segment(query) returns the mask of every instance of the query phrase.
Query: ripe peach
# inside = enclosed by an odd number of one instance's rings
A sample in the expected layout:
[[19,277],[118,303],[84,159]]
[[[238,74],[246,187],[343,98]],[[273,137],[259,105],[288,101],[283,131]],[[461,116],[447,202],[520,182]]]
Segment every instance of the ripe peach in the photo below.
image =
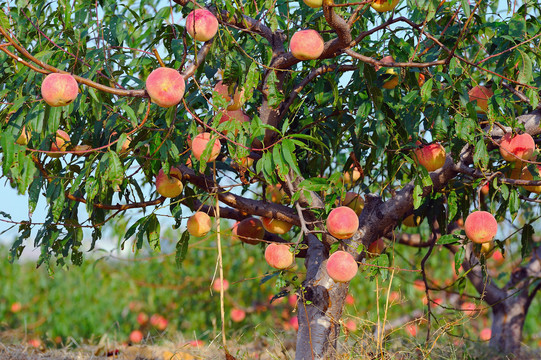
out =
[[444,148],[441,144],[437,143],[434,143],[415,149],[413,159],[419,164],[425,167],[429,172],[434,171],[440,168],[444,165],[446,157],[446,153]]
[[326,223],[327,229],[330,234],[334,237],[338,239],[346,239],[352,237],[357,230],[359,225],[358,215],[350,208],[346,206],[342,206],[332,210],[329,214]]
[[70,74],[52,73],[47,75],[43,81],[41,87],[41,93],[44,101],[52,107],[58,107],[67,105],[74,101],[78,94],[78,84],[74,77]]
[[202,237],[206,235],[210,231],[212,226],[211,219],[205,212],[198,211],[188,219],[187,224],[187,229],[191,236],[198,237]]
[[500,144],[500,152],[503,158],[507,161],[512,162],[516,162],[522,160],[530,160],[534,153],[535,147],[535,143],[531,135],[527,133],[522,134],[513,136],[511,133],[506,133],[502,138]]
[[205,345],[205,342],[202,340],[192,340],[188,342],[189,345],[193,347],[201,347]]
[[326,269],[328,274],[334,281],[339,282],[349,282],[357,274],[358,268],[357,264],[355,260],[352,255],[344,251],[339,250],[332,254],[327,261],[326,265]]
[[262,224],[266,231],[276,234],[284,234],[288,232],[291,228],[293,225],[284,221],[283,221],[276,219],[271,218],[261,217]]
[[19,302],[15,302],[11,304],[10,310],[12,313],[16,313],[21,311],[22,307],[21,303]]
[[233,95],[229,93],[229,86],[224,84],[221,80],[214,86],[214,91],[221,95],[229,104],[227,107],[227,110],[232,111],[239,110],[243,104],[242,99],[244,93],[244,89],[239,90],[238,85],[236,88]]
[[343,202],[343,205],[348,207],[355,211],[356,215],[360,215],[364,207],[364,200],[359,194],[352,192],[347,192],[345,198]]
[[246,312],[244,310],[236,308],[233,308],[230,315],[233,322],[240,322],[244,320],[246,316]]
[[382,86],[384,89],[393,89],[398,85],[399,81],[399,79],[398,74],[396,70],[392,68],[385,70],[384,81],[384,82]]
[[418,86],[421,87],[424,85],[425,81],[425,75],[421,73],[419,73],[418,78]]
[[425,284],[423,280],[419,279],[418,279],[414,281],[413,284],[414,289],[423,292],[425,292]]
[[223,290],[226,291],[227,291],[229,287],[229,283],[227,279],[223,279],[223,282],[220,281],[220,279],[216,279],[213,283],[212,285],[212,289],[217,292],[220,292],[223,283]]
[[227,110],[228,111],[223,111],[222,115],[219,121],[219,124],[229,121],[245,122],[249,122],[250,118],[241,110],[235,110],[231,111]]
[[503,264],[503,263],[505,260],[501,251],[499,250],[495,250],[493,254],[492,259],[499,265]]
[[295,308],[297,305],[298,300],[298,296],[296,294],[292,294],[288,296],[288,303],[291,307]]
[[285,269],[289,267],[293,264],[294,260],[294,254],[290,250],[290,245],[272,243],[267,246],[265,253],[265,259],[270,266],[277,269]]
[[317,31],[310,29],[302,30],[297,32],[291,37],[290,46],[291,52],[293,56],[299,60],[311,60],[319,58],[323,52],[324,48],[324,41],[321,35]]
[[72,150],[72,154],[76,156],[89,156],[91,153],[87,151],[92,149],[92,146],[84,144],[80,145],[78,145],[74,146]]
[[[67,148],[70,141],[70,137],[65,131],[61,130],[57,130],[55,137],[55,139],[51,144],[50,151],[65,151]],[[60,153],[47,153],[48,156],[54,158],[58,158],[62,156],[64,154]]]
[[215,15],[211,12],[205,9],[196,9],[189,13],[186,19],[186,28],[189,35],[197,41],[203,42],[212,39],[216,35],[218,28],[218,21]]
[[482,195],[486,195],[485,196],[489,194],[490,186],[488,182],[484,184],[481,190]]
[[298,331],[299,326],[298,317],[299,316],[293,316],[289,321],[289,325],[292,326],[295,331]]
[[212,137],[210,133],[204,132],[197,135],[192,142],[192,147],[191,145],[192,152],[194,156],[197,160],[201,160],[201,157],[206,148],[209,141],[214,141],[212,147],[210,154],[207,159],[203,159],[202,161],[212,162],[217,158],[220,153],[221,145],[219,139]]
[[483,328],[480,332],[480,340],[483,341],[489,341],[491,338],[492,337],[491,330],[490,328]]
[[312,8],[318,8],[322,6],[322,4],[323,0],[303,0],[306,5]]
[[372,8],[377,11],[381,13],[386,12],[392,10],[396,7],[400,0],[392,0],[391,2],[388,0],[374,0],[371,5]]
[[183,189],[183,184],[181,180],[182,179],[182,175],[181,171],[177,168],[171,167],[168,177],[161,168],[155,180],[156,191],[162,196],[170,198],[176,197],[180,195]]
[[140,343],[143,339],[143,333],[139,330],[134,330],[130,333],[129,338],[132,343]]
[[347,330],[352,332],[357,330],[357,327],[355,321],[351,319],[350,319],[346,321],[344,325]]
[[245,243],[253,245],[259,244],[261,239],[262,240],[265,234],[265,230],[262,223],[260,219],[254,218],[248,218],[241,221],[234,226],[233,231],[233,237],[240,240]]
[[406,324],[405,328],[408,334],[409,334],[413,337],[415,337],[417,335],[418,331],[418,327],[417,325],[412,323],[407,323],[409,324]]
[[483,86],[478,85],[472,88],[468,93],[470,102],[476,103],[478,108],[477,113],[483,114],[487,112],[488,108],[488,100],[494,95],[491,89]]
[[146,90],[152,101],[158,105],[158,106],[168,108],[177,105],[183,98],[185,90],[185,82],[183,76],[176,70],[171,68],[161,67],[152,71],[146,79]]
[[153,314],[150,319],[150,324],[155,327],[159,330],[161,331],[165,330],[168,324],[168,320],[164,317],[161,315],[157,314]]
[[469,316],[473,316],[477,310],[477,308],[475,304],[471,302],[464,302],[461,306],[460,308],[465,314]]
[[[524,167],[520,175],[520,179],[529,181],[533,181],[534,177],[528,167]],[[541,185],[536,186],[530,185],[532,186],[524,186],[525,189],[529,191],[537,194],[541,193]],[[541,166],[536,164],[537,168],[537,172],[535,175],[539,177],[541,172]]]
[[142,312],[138,313],[136,320],[139,325],[144,325],[149,321],[149,317],[145,312]]
[[35,348],[40,348],[42,344],[40,339],[36,338],[33,338],[28,340],[28,345]]
[[385,248],[385,244],[383,238],[379,238],[379,239],[371,243],[368,248],[367,251],[372,256],[381,254]]
[[496,235],[498,228],[498,224],[496,220],[492,214],[488,212],[484,211],[477,211],[468,215],[465,222],[464,226],[467,237],[472,241],[480,244],[492,241]]
[[355,299],[354,298],[351,294],[347,294],[346,298],[345,299],[345,304],[348,305],[353,305],[355,303]]

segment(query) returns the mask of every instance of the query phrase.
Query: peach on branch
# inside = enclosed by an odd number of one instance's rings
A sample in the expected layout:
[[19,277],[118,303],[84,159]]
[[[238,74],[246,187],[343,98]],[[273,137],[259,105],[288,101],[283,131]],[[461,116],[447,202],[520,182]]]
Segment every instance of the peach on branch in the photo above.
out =
[[355,299],[351,294],[347,294],[346,298],[345,299],[345,304],[348,305],[353,305],[355,303]]
[[488,341],[490,340],[492,336],[491,329],[489,328],[483,328],[480,332],[480,340],[483,341]]
[[354,166],[354,164],[352,164],[349,170],[348,170],[342,175],[341,180],[342,181],[344,185],[351,185],[356,183],[363,176],[363,172],[362,168]]
[[349,282],[357,274],[358,268],[356,261],[352,255],[344,251],[339,250],[335,252],[331,255],[327,261],[326,265],[326,269],[328,274],[334,281],[339,282]]
[[285,244],[281,244],[271,243],[267,247],[265,251],[265,259],[268,264],[272,267],[278,269],[285,269],[289,267],[293,264],[294,260],[294,254],[290,251],[291,247]]
[[[204,132],[197,135],[192,142],[191,149],[194,156],[197,160],[211,162],[215,160],[218,156],[220,154],[221,146],[219,139],[217,137],[213,137],[210,133]],[[201,159],[202,156],[207,146],[210,141],[214,141],[209,155],[207,159]]]
[[379,238],[379,239],[375,241],[370,244],[367,250],[367,252],[373,256],[374,255],[378,255],[382,253],[385,248],[385,244],[383,238]]
[[348,207],[355,211],[356,215],[360,215],[364,207],[364,199],[358,194],[354,192],[347,192],[345,198],[343,202],[343,205]]
[[183,76],[175,69],[165,67],[161,67],[152,71],[146,79],[146,90],[151,100],[159,106],[167,108],[177,105],[183,98],[185,90],[185,81]]
[[372,8],[377,11],[381,13],[393,10],[398,4],[400,0],[374,0],[371,5]]
[[165,197],[170,198],[176,197],[180,195],[183,189],[183,183],[181,182],[182,176],[181,171],[177,168],[172,167],[170,170],[169,175],[166,175],[162,168],[160,170],[156,178],[155,186],[157,191],[160,195]]
[[206,235],[210,231],[212,226],[211,219],[205,212],[198,211],[188,219],[187,224],[187,229],[191,236],[198,237],[202,237]]
[[58,107],[67,105],[74,101],[78,94],[78,86],[77,82],[73,76],[69,74],[56,73],[48,74],[43,81],[41,87],[41,93],[44,101],[52,107]]
[[414,150],[414,160],[419,164],[423,166],[430,172],[434,171],[440,168],[444,165],[446,158],[446,153],[444,148],[441,144],[437,143],[433,143],[428,145],[422,146]]
[[480,244],[492,241],[496,235],[498,228],[498,224],[496,220],[492,214],[488,212],[484,211],[477,211],[468,215],[464,224],[464,228],[467,236],[472,242]]
[[474,254],[479,258],[482,256],[486,258],[486,259],[491,258],[493,254],[494,246],[492,241],[488,241],[490,242],[485,242],[476,246],[473,247]]
[[513,136],[511,133],[506,133],[502,138],[500,144],[500,152],[503,158],[507,161],[512,162],[516,162],[522,160],[529,160],[533,157],[535,148],[535,143],[531,135],[527,133],[522,134]]
[[319,58],[323,52],[324,48],[324,41],[321,35],[317,31],[310,29],[302,30],[297,32],[291,37],[290,46],[291,52],[294,57],[299,60],[313,60]]
[[332,236],[338,239],[346,239],[351,237],[358,230],[359,224],[358,215],[350,208],[346,206],[342,206],[332,210],[327,218],[326,223],[327,229]]
[[266,231],[276,234],[284,234],[288,232],[291,228],[293,225],[284,221],[283,221],[276,219],[264,217],[261,217],[262,224]]
[[[57,130],[54,141],[51,144],[50,151],[66,151],[67,148],[70,141],[70,137],[65,131],[61,130]],[[47,153],[48,156],[54,158],[58,158],[62,156],[64,154],[60,153]]]
[[271,202],[276,203],[281,203],[281,201],[284,197],[286,195],[280,184],[275,184],[277,185],[270,185],[266,187],[266,193],[267,197]]
[[357,330],[357,326],[355,321],[351,319],[350,319],[345,322],[344,326],[347,330],[352,332]]
[[203,42],[212,39],[216,35],[218,28],[218,21],[215,15],[211,12],[205,9],[196,9],[189,13],[186,19],[186,27],[187,31],[191,37],[197,41]]
[[[522,169],[522,170],[520,174],[520,179],[523,180],[532,181],[534,180],[534,176],[531,172],[527,166]],[[523,186],[526,190],[537,194],[541,193],[541,185],[533,186],[535,185],[531,185],[527,186]],[[540,165],[536,165],[536,176],[540,178],[541,171],[541,167]]]
[[233,238],[236,238],[247,244],[255,245],[259,243],[263,238],[265,234],[265,230],[262,223],[260,219],[254,218],[246,218],[241,221],[234,226],[233,231]]
[[478,85],[472,88],[468,93],[470,102],[472,102],[476,104],[478,108],[477,113],[483,114],[487,112],[488,108],[488,100],[494,95],[491,89],[483,86]]
[[232,111],[239,110],[243,104],[242,100],[244,93],[244,89],[239,90],[237,86],[232,95],[229,91],[229,86],[225,85],[221,80],[214,86],[214,91],[223,97],[228,103],[227,110]]

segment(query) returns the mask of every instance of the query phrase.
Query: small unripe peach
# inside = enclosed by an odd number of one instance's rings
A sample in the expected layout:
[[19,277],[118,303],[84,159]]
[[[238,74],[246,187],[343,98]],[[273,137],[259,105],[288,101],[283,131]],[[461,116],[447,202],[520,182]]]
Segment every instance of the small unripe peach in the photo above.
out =
[[479,251],[476,246],[473,247],[474,253],[479,259],[482,255],[483,256],[487,259],[491,258],[493,254],[494,246],[492,241],[491,241],[476,245],[480,247]]
[[276,185],[271,185],[267,186],[266,191],[267,198],[272,202],[275,203],[281,203],[282,198],[285,196],[285,193],[281,187],[281,183]]
[[201,160],[201,156],[206,148],[209,141],[213,141],[212,148],[210,154],[207,159],[203,159],[202,161],[212,162],[217,158],[220,153],[221,147],[220,142],[218,138],[211,137],[211,134],[207,132],[204,132],[197,135],[192,142],[191,148],[194,156],[197,160]]
[[472,242],[481,244],[487,242],[489,242],[493,240],[497,233],[498,228],[498,224],[496,220],[492,214],[488,212],[484,211],[477,211],[468,215],[465,222],[464,226],[466,235]]
[[231,318],[233,322],[240,322],[244,320],[246,316],[246,312],[244,310],[236,308],[235,308],[231,310]]
[[346,239],[352,237],[357,230],[359,226],[359,222],[357,214],[350,208],[346,206],[342,206],[332,210],[329,215],[326,221],[327,229],[332,236],[338,239]]
[[323,52],[324,48],[324,41],[320,34],[316,31],[311,29],[301,30],[295,33],[292,37],[290,43],[290,47],[292,55],[296,58],[300,60],[311,60],[319,58]]
[[155,186],[157,191],[160,195],[165,197],[170,198],[176,197],[180,195],[183,189],[182,179],[182,175],[181,171],[177,168],[170,168],[169,176],[168,177],[161,168],[156,178]]
[[478,107],[477,112],[481,114],[486,113],[488,109],[488,100],[494,95],[491,89],[483,86],[474,86],[468,93],[470,102],[476,103]]
[[189,13],[186,19],[186,28],[191,37],[198,41],[207,41],[211,39],[216,35],[218,28],[218,21],[215,15],[211,12],[205,9],[196,9]]
[[215,85],[214,90],[224,98],[229,104],[226,109],[230,111],[239,110],[243,104],[242,99],[244,92],[244,88],[239,91],[239,87],[236,88],[234,94],[229,94],[229,87],[220,81]]
[[341,178],[341,180],[344,184],[345,185],[350,185],[356,183],[363,175],[362,168],[356,167],[352,163],[349,170],[345,172],[344,173]]
[[290,250],[290,245],[272,243],[265,249],[265,259],[270,266],[277,269],[285,269],[289,267],[293,264],[294,260],[294,254]]
[[284,221],[283,221],[276,219],[271,218],[261,217],[261,219],[263,226],[268,232],[276,234],[284,234],[288,232],[291,228],[293,225]]
[[146,90],[152,101],[158,105],[158,106],[168,108],[177,105],[183,98],[185,90],[185,82],[183,76],[176,70],[171,68],[161,67],[152,71],[146,79]]
[[357,274],[358,268],[357,264],[355,260],[352,255],[344,251],[339,250],[332,254],[327,261],[326,265],[326,269],[328,274],[334,281],[339,282],[349,282]]
[[433,143],[414,150],[414,160],[419,164],[423,166],[430,172],[434,171],[440,168],[444,165],[446,158],[446,153],[444,148],[441,144],[437,143]]
[[195,237],[202,237],[206,235],[210,231],[212,226],[211,219],[205,212],[198,211],[188,219],[187,224],[187,229],[190,234]]
[[254,218],[248,218],[241,221],[234,226],[233,231],[233,238],[236,238],[247,244],[255,245],[259,243],[263,238],[265,234],[265,230],[262,223],[260,219]]
[[374,0],[371,5],[372,8],[377,11],[381,13],[386,12],[392,10],[396,7],[400,0],[392,0],[391,2],[388,0]]
[[[68,144],[70,141],[70,137],[65,131],[61,130],[57,130],[54,141],[51,144],[50,151],[65,151],[68,146]],[[62,156],[64,154],[60,153],[47,153],[48,156],[54,158],[58,158]]]
[[318,8],[322,6],[322,4],[323,0],[303,0],[304,3],[308,6],[312,8]]
[[393,89],[398,85],[399,81],[399,79],[398,74],[396,70],[392,68],[385,70],[384,81],[384,82],[382,86],[384,89]]
[[507,161],[512,162],[516,162],[522,160],[530,160],[534,153],[535,147],[535,143],[531,135],[527,133],[522,134],[513,136],[511,133],[506,133],[502,138],[500,145],[500,152],[503,158]]
[[70,74],[52,73],[47,75],[43,81],[41,87],[41,93],[44,101],[52,107],[58,107],[67,105],[74,101],[78,94],[78,84],[74,77]]

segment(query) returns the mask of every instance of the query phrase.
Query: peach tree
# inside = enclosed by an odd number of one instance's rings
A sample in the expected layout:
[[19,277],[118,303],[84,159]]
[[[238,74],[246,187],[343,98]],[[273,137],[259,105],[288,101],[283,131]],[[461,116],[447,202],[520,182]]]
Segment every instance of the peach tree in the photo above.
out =
[[[289,267],[288,252],[272,244],[283,243],[296,258],[304,258],[305,276],[299,290],[297,359],[336,357],[341,315],[351,277],[366,260],[371,244],[382,241],[422,248],[421,269],[426,292],[438,289],[424,269],[435,250],[450,251],[463,271],[456,285],[459,290],[468,278],[493,313],[491,345],[505,352],[519,352],[523,323],[539,285],[541,248],[534,243],[541,182],[536,161],[541,114],[539,110],[541,9],[535,0],[520,5],[503,1],[375,0],[336,3],[332,0],[215,2],[206,4],[193,1],[57,1],[1,1],[0,24],[1,171],[12,187],[28,197],[29,218],[19,222],[19,234],[11,249],[11,258],[16,259],[30,240],[42,250],[38,265],[81,264],[83,228],[91,228],[91,249],[102,237],[102,228],[129,213],[139,216],[124,235],[140,249],[146,240],[155,250],[160,248],[160,218],[155,211],[167,206],[177,228],[195,211],[211,216],[220,230],[220,218],[237,220],[235,240],[272,245],[264,256],[279,269]],[[494,279],[486,270],[486,258],[497,249],[513,260],[513,271]],[[482,209],[499,222],[500,237],[482,235],[484,218],[462,230],[461,220]],[[207,234],[209,226],[193,218],[186,232],[179,231],[178,262],[188,256],[189,237]],[[401,222],[426,218],[430,236],[401,231]],[[374,277],[389,266],[389,255],[371,258]],[[33,223],[31,215],[40,201],[48,207],[44,224]],[[434,304],[428,300],[426,316],[430,320]],[[337,253],[328,269],[329,255]]]

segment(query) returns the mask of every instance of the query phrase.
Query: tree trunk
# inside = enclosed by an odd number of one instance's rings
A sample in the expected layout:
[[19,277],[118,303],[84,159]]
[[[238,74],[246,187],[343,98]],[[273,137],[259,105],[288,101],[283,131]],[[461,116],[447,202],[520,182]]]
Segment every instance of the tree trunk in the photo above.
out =
[[506,354],[511,353],[519,356],[521,344],[523,327],[530,303],[527,291],[523,290],[516,294],[517,289],[507,290],[508,297],[500,303],[492,307],[493,319],[491,330],[492,336],[489,344],[491,348],[495,348]]
[[340,322],[344,301],[348,291],[348,283],[337,283],[330,279],[325,269],[326,250],[323,244],[312,235],[310,235],[308,254],[306,258],[307,277],[303,284],[302,292],[299,296],[298,314],[299,328],[297,335],[296,360],[335,359],[337,351],[337,340],[340,333]]

